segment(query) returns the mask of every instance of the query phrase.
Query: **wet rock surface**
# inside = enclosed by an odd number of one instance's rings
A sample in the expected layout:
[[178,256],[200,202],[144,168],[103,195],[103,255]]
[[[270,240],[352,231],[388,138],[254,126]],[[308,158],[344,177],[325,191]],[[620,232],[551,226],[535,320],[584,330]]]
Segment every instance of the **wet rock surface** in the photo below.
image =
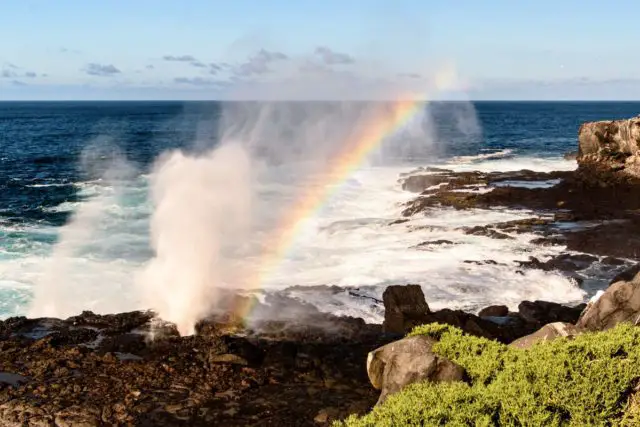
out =
[[[622,263],[640,259],[640,178],[624,171],[610,167],[610,162],[603,158],[605,150],[598,155],[581,153],[578,157],[578,167],[575,171],[551,172],[537,172],[526,170],[511,172],[454,172],[445,170],[431,171],[423,169],[401,178],[402,184],[421,194],[405,204],[402,214],[406,218],[418,215],[430,215],[433,209],[450,208],[458,210],[473,209],[507,209],[528,211],[532,217],[527,219],[459,228],[464,234],[507,240],[512,240],[524,233],[535,235],[531,243],[543,246],[565,246],[567,253],[580,253],[593,255],[592,263],[604,257],[622,259]],[[557,266],[548,264],[539,268],[568,271],[570,260],[557,260]],[[417,248],[425,249],[449,242],[433,241],[424,243]]]
[[590,302],[582,315],[575,326],[592,331],[600,331],[609,329],[621,322],[629,322],[636,325],[640,324],[640,274],[636,274],[634,278],[628,281],[617,281],[602,293],[597,300]]
[[[154,321],[151,313],[137,312],[106,316],[86,312],[66,320],[13,318],[0,323],[0,425],[86,426],[109,425],[175,426],[186,425],[328,425],[333,419],[346,417],[349,413],[368,410],[377,400],[379,394],[369,386],[365,363],[367,353],[391,340],[382,334],[380,325],[365,325],[363,320],[322,315],[323,323],[268,322],[251,329],[238,324],[219,323],[213,318],[199,323],[195,336],[179,337],[173,325]],[[314,421],[320,411],[331,408],[321,422]]]

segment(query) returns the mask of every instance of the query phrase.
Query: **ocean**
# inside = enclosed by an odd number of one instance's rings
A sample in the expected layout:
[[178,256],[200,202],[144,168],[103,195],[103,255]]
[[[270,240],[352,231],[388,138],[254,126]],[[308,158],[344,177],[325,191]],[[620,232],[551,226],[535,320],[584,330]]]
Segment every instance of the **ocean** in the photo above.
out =
[[[86,310],[104,313],[146,308],[191,293],[191,282],[211,279],[215,285],[237,287],[262,299],[274,293],[306,301],[323,311],[361,317],[370,322],[382,321],[381,292],[390,284],[419,283],[431,308],[457,308],[473,311],[497,302],[515,308],[520,301],[538,299],[571,303],[583,301],[588,295],[560,273],[533,270],[516,275],[514,262],[533,256],[543,259],[561,251],[560,247],[537,247],[526,234],[510,241],[463,234],[457,227],[530,217],[531,211],[500,209],[455,211],[445,208],[402,224],[388,225],[400,216],[401,204],[416,195],[402,191],[397,178],[420,165],[459,170],[501,171],[527,169],[543,171],[575,169],[575,161],[563,159],[564,153],[577,150],[577,128],[584,121],[627,118],[640,113],[640,103],[606,102],[507,102],[441,103],[420,107],[411,123],[369,153],[339,182],[322,179],[351,124],[362,116],[355,107],[295,104],[261,116],[262,107],[253,103],[248,114],[230,117],[224,112],[242,110],[237,104],[191,102],[0,102],[0,318],[25,314],[67,316]],[[162,211],[153,221],[153,165],[173,150],[181,149],[195,158],[205,155],[233,130],[231,139],[261,141],[252,147],[248,179],[232,153],[176,171],[180,191],[193,199],[176,199],[182,209],[175,210],[169,228],[174,240],[162,237],[156,241],[174,261],[164,265],[158,286],[149,278],[140,286],[141,275],[154,255],[151,227],[164,227]],[[297,215],[304,223],[283,222],[311,190],[331,186],[328,197]],[[261,255],[275,244],[268,237],[275,230],[293,236],[266,270]],[[416,244],[441,239],[459,243],[419,251]],[[464,260],[496,260],[499,265],[473,265]],[[265,122],[257,135],[254,121]],[[202,267],[204,272],[194,279],[193,270]]]

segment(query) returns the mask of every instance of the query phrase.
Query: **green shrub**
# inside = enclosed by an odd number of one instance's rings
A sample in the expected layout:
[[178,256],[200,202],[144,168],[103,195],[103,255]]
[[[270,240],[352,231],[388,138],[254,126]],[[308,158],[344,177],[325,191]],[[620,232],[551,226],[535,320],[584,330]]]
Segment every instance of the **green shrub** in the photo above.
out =
[[422,334],[431,336],[439,340],[433,349],[438,354],[463,366],[469,375],[470,383],[415,383],[388,399],[363,417],[351,417],[338,425],[353,427],[366,426],[434,426],[442,425],[461,426],[565,426],[635,425],[640,419],[640,409],[636,400],[630,403],[629,395],[640,378],[640,329],[624,323],[606,332],[583,334],[571,340],[563,338],[537,344],[526,350],[514,348],[486,339],[465,335],[458,329],[447,325],[432,324],[416,327],[410,335]]

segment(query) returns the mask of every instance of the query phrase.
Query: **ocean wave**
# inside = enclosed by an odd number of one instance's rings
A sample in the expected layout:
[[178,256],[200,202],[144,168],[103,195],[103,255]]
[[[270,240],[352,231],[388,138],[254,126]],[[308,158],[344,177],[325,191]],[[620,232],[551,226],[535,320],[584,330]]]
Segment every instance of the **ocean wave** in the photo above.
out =
[[514,157],[514,150],[510,149],[504,149],[498,151],[467,156],[457,156],[453,157],[450,161],[452,163],[471,163],[488,160],[495,159],[500,159]]
[[77,184],[71,183],[49,183],[45,184],[35,184],[25,185],[25,187],[36,188],[58,187],[64,187],[76,185]]
[[[561,302],[580,302],[585,294],[563,275],[552,272],[534,272],[516,273],[517,262],[532,256],[544,260],[560,252],[558,247],[541,247],[529,243],[533,237],[525,234],[514,235],[512,239],[498,240],[483,236],[467,235],[459,228],[533,217],[533,213],[525,210],[491,209],[456,210],[448,208],[435,209],[426,216],[416,216],[399,225],[386,226],[399,217],[403,203],[416,196],[402,190],[396,181],[400,174],[408,171],[406,167],[373,167],[357,170],[346,185],[338,186],[330,198],[309,216],[273,269],[262,275],[258,288],[270,292],[282,292],[293,285],[309,286],[320,285],[343,287],[346,291],[335,293],[297,290],[294,296],[324,311],[361,317],[371,321],[381,321],[381,307],[373,300],[380,299],[385,287],[392,284],[416,283],[421,285],[430,306],[475,310],[486,305],[501,303],[514,307],[524,299],[549,299]],[[150,256],[148,227],[150,208],[146,197],[147,187],[146,179],[136,181],[121,191],[102,182],[91,181],[74,184],[86,193],[104,197],[101,216],[89,241],[81,243],[72,257],[62,260],[64,274],[55,292],[75,295],[73,305],[70,301],[61,313],[65,315],[89,309],[102,313],[142,308],[134,281]],[[52,249],[51,242],[38,246],[17,246],[0,259],[0,279],[7,283],[18,283],[32,291],[40,285],[51,260],[46,253]],[[270,206],[287,206],[298,189],[276,182],[263,184],[254,210],[267,213]],[[263,247],[264,236],[269,236],[267,224],[242,242],[250,248],[229,262],[237,272],[255,271],[261,261],[260,256],[253,256],[253,246]],[[496,162],[519,166],[536,162],[546,169],[558,164],[558,159],[485,158],[466,164],[450,163],[441,167],[479,169]],[[88,200],[77,202],[65,202],[48,210],[76,210]],[[419,249],[415,248],[424,241],[450,240],[451,245],[427,245]],[[464,262],[491,260],[500,265],[477,265]],[[358,296],[349,292],[355,287],[360,289]],[[225,278],[225,283],[234,283],[235,277]],[[27,307],[25,302],[21,313],[26,313]]]
[[521,156],[508,157],[479,160],[472,162],[456,162],[450,161],[442,163],[433,164],[430,166],[453,170],[456,172],[478,171],[483,172],[506,172],[524,170],[530,170],[540,172],[565,171],[575,170],[578,163],[574,160],[567,160],[562,157],[543,157]]

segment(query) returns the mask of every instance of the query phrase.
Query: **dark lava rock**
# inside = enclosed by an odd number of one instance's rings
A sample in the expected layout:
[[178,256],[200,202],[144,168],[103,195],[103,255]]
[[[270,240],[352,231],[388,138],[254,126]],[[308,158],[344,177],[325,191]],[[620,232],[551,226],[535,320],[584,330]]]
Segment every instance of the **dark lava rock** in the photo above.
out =
[[625,258],[640,260],[640,218],[629,218],[623,221],[613,222],[604,222],[596,227],[574,231],[565,234],[567,241],[567,249],[573,251],[584,252],[597,255]]
[[[103,316],[87,313],[66,320],[15,318],[0,322],[0,365],[4,374],[0,379],[25,378],[4,387],[0,383],[0,425],[147,425],[152,426],[259,425],[316,425],[314,418],[323,409],[332,408],[328,421],[369,410],[376,401],[378,393],[369,386],[365,365],[367,354],[391,340],[382,333],[380,325],[366,325],[361,319],[345,318],[314,312],[294,320],[280,320],[278,327],[268,322],[253,326],[265,330],[238,329],[238,324],[230,327],[211,318],[199,323],[197,335],[185,337],[168,334],[153,335],[156,326],[162,330],[167,326],[142,312]],[[284,318],[299,313],[297,309],[284,313]],[[273,304],[285,303],[278,299]]]
[[509,310],[507,306],[503,305],[495,305],[484,308],[478,314],[478,316],[483,317],[503,317],[509,315]]
[[625,270],[617,275],[611,280],[610,285],[620,281],[631,281],[640,271],[640,263],[638,263]]
[[440,184],[448,181],[449,180],[448,176],[425,174],[415,175],[409,176],[404,179],[402,183],[402,189],[406,191],[414,192],[419,193],[432,186]]
[[[591,163],[583,163],[576,171],[566,172],[539,173],[530,171],[485,174],[479,172],[447,173],[449,182],[437,189],[428,191],[429,197],[420,196],[406,204],[402,214],[406,216],[411,216],[436,207],[450,207],[461,209],[503,207],[528,209],[542,212],[560,214],[575,221],[620,219],[625,218],[630,219],[634,211],[640,210],[640,198],[636,197],[640,189],[640,179],[621,172],[617,172]],[[547,180],[549,179],[561,179],[560,183],[548,188],[528,188],[507,186],[495,187],[490,192],[478,194],[463,191],[470,185],[481,185],[509,180]],[[581,252],[596,253],[586,249],[573,249]],[[623,255],[598,253],[598,254],[626,257]],[[638,246],[634,240],[633,245]]]
[[563,236],[552,236],[550,237],[544,237],[533,239],[532,238],[531,243],[536,244],[542,246],[555,246],[566,245],[567,239]]
[[457,327],[469,334],[476,336],[492,339],[505,343],[509,343],[520,337],[535,331],[537,324],[529,324],[518,317],[508,318],[506,322],[499,323],[459,310],[442,309],[426,316],[423,323],[427,324],[436,322]]
[[543,325],[548,323],[557,322],[570,323],[575,324],[586,306],[586,304],[582,304],[572,307],[565,306],[557,303],[544,301],[524,301],[519,304],[518,309],[519,316],[527,322],[533,324]]
[[432,167],[426,167],[425,170],[426,172],[435,173],[441,173],[452,174],[453,172],[453,170],[440,168]]
[[432,313],[428,307],[421,289],[418,285],[408,285],[406,286],[389,286],[383,296],[385,307],[385,321],[383,325],[385,332],[401,335],[408,333],[416,326],[435,322],[455,326],[472,335],[495,339],[501,342],[508,343],[520,337],[535,331],[539,326],[537,321],[532,322],[521,317],[510,317],[504,322],[499,323],[459,310],[443,309]]
[[486,226],[475,226],[468,228],[463,228],[465,234],[472,235],[482,236],[486,236],[495,239],[514,239],[514,237],[504,233],[498,231],[490,227]]
[[383,294],[383,299],[385,310],[385,319],[383,325],[384,331],[394,333],[403,334],[407,332],[417,325],[422,324],[425,317],[430,312],[429,307],[425,299],[422,289],[419,285],[410,285],[402,286],[394,285],[386,288]]
[[505,264],[496,262],[495,260],[465,260],[462,262],[466,264],[485,265],[507,265]]
[[624,260],[613,257],[604,257],[600,262],[605,265],[616,266],[624,265],[625,261]]
[[444,239],[439,239],[441,240],[427,241],[423,242],[417,245],[416,244],[416,248],[426,247],[427,246],[447,245],[451,245],[455,244],[452,241]]
[[598,258],[594,256],[586,254],[560,254],[543,263],[535,257],[530,257],[528,261],[524,261],[520,262],[520,266],[529,268],[533,268],[548,271],[556,270],[566,272],[571,272],[588,268],[593,263],[598,261]]

